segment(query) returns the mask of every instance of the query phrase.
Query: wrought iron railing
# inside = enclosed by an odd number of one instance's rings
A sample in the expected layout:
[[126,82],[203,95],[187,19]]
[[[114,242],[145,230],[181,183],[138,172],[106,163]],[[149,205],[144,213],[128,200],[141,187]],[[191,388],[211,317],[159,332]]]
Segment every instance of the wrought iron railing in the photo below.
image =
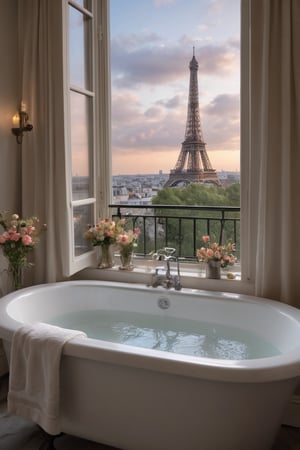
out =
[[164,247],[172,247],[176,248],[177,256],[190,260],[195,260],[197,249],[203,245],[202,238],[203,235],[210,235],[212,241],[223,243],[230,241],[236,243],[236,256],[239,260],[240,248],[240,207],[215,206],[163,205],[143,205],[113,204],[108,206],[111,208],[113,218],[126,218],[129,227],[139,227],[141,232],[137,252],[140,256],[146,256]]

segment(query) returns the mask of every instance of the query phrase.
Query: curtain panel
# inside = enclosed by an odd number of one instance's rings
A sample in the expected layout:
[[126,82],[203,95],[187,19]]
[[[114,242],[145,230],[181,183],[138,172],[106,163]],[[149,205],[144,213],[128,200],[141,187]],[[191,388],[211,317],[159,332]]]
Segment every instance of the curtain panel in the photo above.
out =
[[250,191],[251,195],[250,214],[253,219],[251,235],[255,262],[254,274],[256,295],[276,299],[300,308],[300,275],[299,271],[300,237],[299,179],[300,173],[300,12],[300,0],[251,0],[251,15],[250,19],[251,37],[250,76],[251,80],[250,109],[251,122]]
[[18,29],[19,33],[20,93],[22,100],[26,103],[31,122],[34,128],[32,132],[27,134],[21,149],[22,153],[22,215],[26,217],[33,215],[38,216],[41,223],[47,223],[47,231],[41,235],[40,242],[33,253],[35,267],[33,271],[27,271],[27,276],[33,276],[31,283],[51,282],[63,279],[68,251],[68,227],[66,191],[64,111],[63,60],[63,45],[62,12],[63,2],[59,0],[19,0],[18,7],[19,14]]

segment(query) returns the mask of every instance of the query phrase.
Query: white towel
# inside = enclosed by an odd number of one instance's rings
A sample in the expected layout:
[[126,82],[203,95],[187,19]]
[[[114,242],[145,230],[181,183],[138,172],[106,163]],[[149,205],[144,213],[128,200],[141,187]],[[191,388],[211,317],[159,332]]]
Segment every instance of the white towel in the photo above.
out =
[[8,401],[8,411],[13,414],[32,420],[43,428],[48,433],[54,435],[61,433],[59,413],[61,412],[59,406],[60,394],[60,363],[63,346],[66,342],[75,337],[80,336],[86,337],[85,333],[81,331],[65,329],[43,323],[38,323],[30,325],[22,325],[14,334],[12,344],[10,363],[10,371]]

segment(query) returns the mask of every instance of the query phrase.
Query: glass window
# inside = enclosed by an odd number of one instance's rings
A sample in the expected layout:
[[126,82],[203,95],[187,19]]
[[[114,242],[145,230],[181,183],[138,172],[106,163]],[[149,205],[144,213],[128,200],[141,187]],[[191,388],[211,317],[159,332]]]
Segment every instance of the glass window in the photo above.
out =
[[91,167],[90,168],[93,148],[92,143],[92,120],[93,116],[92,111],[92,98],[77,92],[71,91],[70,94],[70,112],[71,134],[72,173],[72,196],[73,200],[77,200],[93,196],[92,176]]
[[[81,256],[82,265],[82,256],[90,254],[92,249],[90,245],[84,238],[84,233],[89,225],[95,222],[96,203],[95,192],[95,88],[94,78],[95,62],[94,46],[96,25],[95,26],[96,17],[91,13],[93,2],[74,2],[70,0],[67,5],[68,27],[67,39],[68,73],[67,81],[68,95],[69,151],[69,161],[71,208],[70,223],[72,227],[71,232],[73,239],[70,266],[70,273],[79,269],[77,258]],[[89,5],[90,12],[85,9]]]
[[65,62],[65,84],[66,94],[65,115],[66,137],[66,166],[68,182],[67,188],[69,229],[70,233],[69,270],[70,275],[94,263],[95,254],[94,249],[84,235],[89,226],[95,223],[96,217],[109,215],[108,205],[110,201],[110,131],[110,119],[109,115],[110,105],[109,33],[108,18],[108,0],[64,0],[64,18],[65,36],[64,49],[66,57]]
[[92,249],[90,243],[84,237],[84,232],[85,234],[87,224],[93,223],[93,205],[80,205],[82,206],[77,206],[73,208],[73,218],[74,236],[75,256],[79,256],[89,251]]
[[92,60],[91,56],[92,52],[92,18],[70,5],[69,10],[69,64],[70,84],[72,84],[85,89],[91,90],[92,86]]

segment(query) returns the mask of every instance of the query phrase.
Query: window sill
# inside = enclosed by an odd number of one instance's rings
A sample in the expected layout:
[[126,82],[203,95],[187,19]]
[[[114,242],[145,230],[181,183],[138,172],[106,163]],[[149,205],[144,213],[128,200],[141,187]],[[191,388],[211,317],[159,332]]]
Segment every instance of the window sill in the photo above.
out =
[[[205,278],[205,267],[201,267],[201,264],[181,264],[180,269],[181,283],[184,288],[229,292],[252,295],[253,293],[253,285],[248,281],[241,280],[241,274],[238,265],[234,270],[234,266],[228,270],[222,270],[221,280],[209,279]],[[156,268],[161,268],[161,272],[166,271],[162,261],[158,262],[139,260],[135,261],[135,268],[131,271],[119,270],[119,263],[116,258],[116,265],[110,269],[99,269],[95,267],[86,268],[71,277],[76,280],[83,279],[109,281],[151,285],[151,281]],[[235,279],[227,279],[227,272],[231,272],[235,275]],[[172,264],[172,274],[176,272],[176,267]]]

